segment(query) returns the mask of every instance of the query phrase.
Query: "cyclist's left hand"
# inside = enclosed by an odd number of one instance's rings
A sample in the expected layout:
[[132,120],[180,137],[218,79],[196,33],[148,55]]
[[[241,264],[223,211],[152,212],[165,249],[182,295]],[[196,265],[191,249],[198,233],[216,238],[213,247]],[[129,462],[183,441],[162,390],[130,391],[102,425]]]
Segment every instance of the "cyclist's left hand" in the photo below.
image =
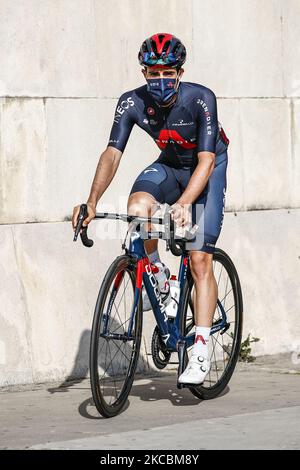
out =
[[172,211],[171,214],[172,219],[174,220],[178,228],[179,227],[183,227],[190,226],[192,222],[191,213],[191,206],[190,204],[186,204],[184,205],[180,203],[177,202],[171,206]]

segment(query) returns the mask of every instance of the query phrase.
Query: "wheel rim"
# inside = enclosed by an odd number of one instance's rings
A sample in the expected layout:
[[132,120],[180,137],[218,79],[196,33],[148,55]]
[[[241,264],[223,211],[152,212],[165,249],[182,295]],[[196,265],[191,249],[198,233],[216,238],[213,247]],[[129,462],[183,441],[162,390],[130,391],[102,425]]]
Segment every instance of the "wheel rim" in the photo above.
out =
[[[134,274],[127,268],[121,267],[115,276],[106,295],[100,317],[98,326],[97,345],[97,365],[98,385],[102,400],[107,406],[114,407],[123,402],[123,397],[126,392],[128,376],[132,374],[132,368],[135,352],[135,347],[137,339],[135,336],[135,328],[133,328],[132,335],[134,339],[129,341],[125,341],[103,337],[104,333],[124,335],[127,333],[130,320],[130,316],[134,300]],[[118,286],[116,289],[116,282]]]

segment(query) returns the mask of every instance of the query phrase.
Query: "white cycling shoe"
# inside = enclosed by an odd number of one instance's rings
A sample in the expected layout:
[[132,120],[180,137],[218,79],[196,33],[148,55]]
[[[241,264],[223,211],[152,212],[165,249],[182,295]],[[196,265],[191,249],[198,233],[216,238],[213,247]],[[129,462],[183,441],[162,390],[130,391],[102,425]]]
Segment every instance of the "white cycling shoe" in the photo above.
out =
[[184,384],[199,385],[203,383],[210,370],[211,365],[209,359],[204,357],[193,354],[190,359],[186,368],[183,373],[179,376],[178,381],[179,383]]

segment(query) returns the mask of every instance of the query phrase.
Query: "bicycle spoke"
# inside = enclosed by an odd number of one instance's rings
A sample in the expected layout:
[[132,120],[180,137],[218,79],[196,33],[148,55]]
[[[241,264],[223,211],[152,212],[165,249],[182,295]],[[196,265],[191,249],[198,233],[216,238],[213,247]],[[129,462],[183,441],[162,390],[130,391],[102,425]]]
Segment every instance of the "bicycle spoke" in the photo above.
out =
[[[118,327],[114,330],[109,332],[112,334],[115,333],[118,329],[124,325],[129,322],[130,318],[126,320],[120,325],[118,325]],[[124,329],[125,331],[125,328]]]
[[[116,385],[115,378],[114,379],[115,375],[114,372],[112,358],[111,361],[111,366],[113,374],[113,379],[115,386],[115,394],[117,399],[117,392],[116,387],[117,389]],[[111,352],[109,347],[109,351],[110,357],[111,359]]]
[[[116,313],[118,316],[120,323],[122,323],[122,319],[121,321],[120,315],[118,309],[115,304],[113,304],[116,311]],[[115,317],[112,318],[115,319]]]
[[[126,321],[126,303],[125,290],[125,286],[124,284],[126,283],[123,283],[123,291],[124,305],[125,319]],[[127,283],[126,285],[126,287],[128,283],[130,278],[129,278]]]
[[[215,338],[213,339],[218,343],[221,348],[222,348],[222,344]],[[224,352],[230,357],[231,357],[231,353],[230,355],[225,349]]]
[[[125,285],[124,287],[124,293],[123,293],[119,302],[117,306],[114,301],[113,304],[113,305],[116,311],[116,313],[118,316],[120,323],[122,323],[122,321],[120,317],[119,311],[119,307],[122,300],[124,296],[125,292]],[[127,281],[126,286],[127,287],[130,280],[130,276]],[[123,284],[124,282],[124,276],[122,282]],[[112,294],[110,291],[110,298]],[[113,319],[116,317],[112,317]]]
[[122,350],[121,347],[116,344],[115,340],[112,339],[112,340],[115,345],[123,355],[128,361],[129,362],[130,362],[130,358],[128,358]]
[[[221,299],[223,300],[220,300],[221,305],[226,298],[233,290],[233,288],[231,288],[229,292]],[[225,309],[225,304],[224,307]]]
[[[117,307],[119,307],[122,300],[125,294],[125,287],[124,285],[123,293],[121,298]],[[130,280],[130,276],[129,275],[126,286],[127,287]],[[123,284],[124,282],[124,277],[125,277],[124,275],[122,282]]]
[[[106,340],[104,339],[102,346],[99,352],[98,353],[99,358],[101,355],[101,353],[105,344],[106,344]],[[102,339],[104,338],[99,338]]]
[[[225,310],[226,300],[226,299],[228,295],[232,290],[232,287],[230,291],[229,292],[229,293],[226,294],[224,300],[224,308]],[[227,292],[227,288],[229,279],[228,275],[227,277],[225,291],[226,292]]]
[[213,350],[214,357],[215,361],[216,367],[217,381],[218,379],[217,364],[215,353],[215,346],[217,345],[214,345]]
[[[104,374],[105,376],[106,370],[106,359],[107,355],[105,354],[104,370],[104,373],[99,380],[99,382],[102,378]],[[108,344],[107,341],[105,341],[106,351],[107,349]]]
[[231,309],[235,307],[235,304],[233,305],[227,310],[224,312],[226,313],[231,310]]
[[[103,378],[107,371],[109,367],[110,363],[109,364],[106,368],[103,374],[104,375],[102,375],[100,380]],[[114,359],[118,352],[117,350],[112,359],[113,360]],[[106,366],[106,363],[105,364]]]
[[223,264],[220,271],[219,278],[217,284],[219,287],[219,283],[221,275],[223,268]]
[[[113,303],[113,305],[116,310],[116,312],[119,318],[119,319],[121,323],[121,319],[117,310],[117,308],[115,304],[115,300]],[[116,317],[112,315],[112,310],[111,308],[110,315],[110,321],[114,320],[115,318]],[[111,299],[112,295],[112,290],[110,290],[108,295],[109,299]],[[110,303],[110,301],[109,301],[108,306]]]
[[233,338],[226,330],[225,334],[233,341]]

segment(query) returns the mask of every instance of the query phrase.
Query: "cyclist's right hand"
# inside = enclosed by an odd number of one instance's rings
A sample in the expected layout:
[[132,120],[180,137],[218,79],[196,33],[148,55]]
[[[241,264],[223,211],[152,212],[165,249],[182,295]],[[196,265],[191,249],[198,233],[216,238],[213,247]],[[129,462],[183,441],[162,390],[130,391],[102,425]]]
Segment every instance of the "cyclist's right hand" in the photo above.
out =
[[[90,222],[96,215],[96,208],[93,204],[89,203],[87,203],[88,216],[84,221],[82,225],[83,225],[83,227],[87,226]],[[81,205],[76,205],[73,210],[72,221],[73,230],[75,231],[78,222],[78,218],[80,210]]]

